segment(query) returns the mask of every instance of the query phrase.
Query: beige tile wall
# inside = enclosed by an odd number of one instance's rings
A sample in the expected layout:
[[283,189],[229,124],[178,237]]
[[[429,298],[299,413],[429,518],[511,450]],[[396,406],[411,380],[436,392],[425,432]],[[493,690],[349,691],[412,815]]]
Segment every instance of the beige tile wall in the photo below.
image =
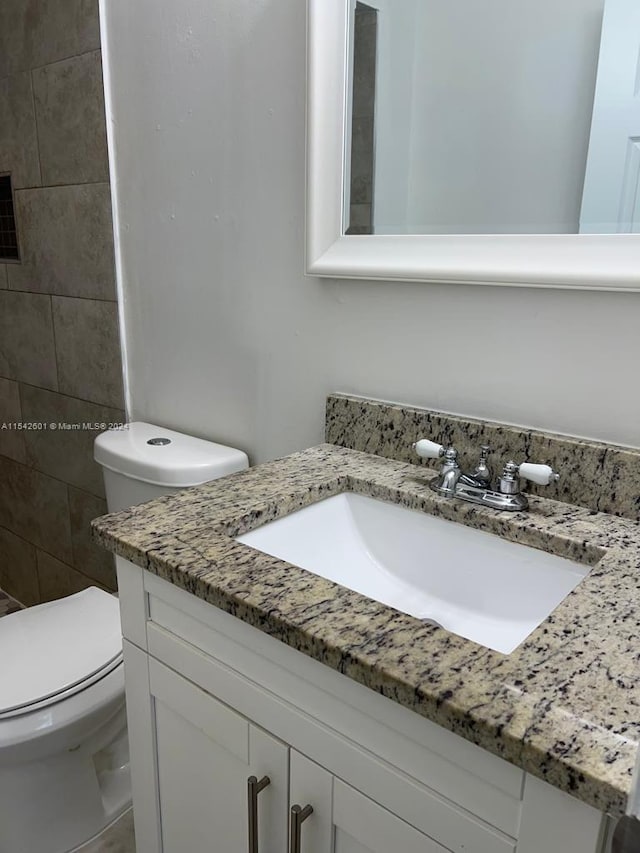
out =
[[[92,583],[115,589],[115,575],[111,557],[94,546],[89,535],[89,520],[107,511],[101,474],[91,455],[96,431],[84,425],[117,422],[124,419],[98,13],[98,0],[1,0],[0,5],[0,172],[12,173],[22,262],[0,264],[0,587],[28,605],[74,592]],[[14,429],[11,425],[18,424],[69,424],[69,428]]]

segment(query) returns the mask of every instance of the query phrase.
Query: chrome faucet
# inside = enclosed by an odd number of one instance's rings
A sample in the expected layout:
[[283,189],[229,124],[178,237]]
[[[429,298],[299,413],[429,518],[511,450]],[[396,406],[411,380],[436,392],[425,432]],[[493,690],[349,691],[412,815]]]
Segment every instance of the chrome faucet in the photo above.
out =
[[457,461],[458,454],[454,447],[445,448],[441,445],[427,439],[422,439],[412,445],[418,455],[422,458],[442,458],[443,462],[439,474],[429,482],[430,488],[443,497],[457,498],[501,510],[520,511],[528,508],[528,501],[526,495],[522,493],[520,480],[524,479],[544,486],[559,479],[559,475],[548,465],[528,463],[517,464],[512,461],[507,462],[493,489],[491,484],[492,476],[487,461],[490,450],[489,446],[482,446],[480,459],[474,471],[469,474],[463,472]]

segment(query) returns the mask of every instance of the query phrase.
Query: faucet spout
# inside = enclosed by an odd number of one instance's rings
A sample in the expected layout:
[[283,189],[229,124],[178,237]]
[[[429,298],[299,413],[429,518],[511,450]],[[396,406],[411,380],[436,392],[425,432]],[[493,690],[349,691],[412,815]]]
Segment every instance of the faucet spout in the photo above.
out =
[[458,483],[462,475],[462,471],[457,461],[457,452],[453,447],[449,447],[444,454],[444,460],[439,475],[430,484],[432,489],[442,496],[449,497],[455,496]]

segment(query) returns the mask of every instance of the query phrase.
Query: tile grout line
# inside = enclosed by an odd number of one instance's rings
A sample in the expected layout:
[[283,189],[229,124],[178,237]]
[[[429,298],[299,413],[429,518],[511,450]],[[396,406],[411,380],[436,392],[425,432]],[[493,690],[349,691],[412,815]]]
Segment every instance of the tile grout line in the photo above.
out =
[[85,56],[98,53],[102,51],[102,46],[100,41],[98,47],[87,50],[47,62],[40,65],[34,66],[29,70],[33,71],[39,71],[48,67],[73,60],[74,59],[79,59]]
[[45,190],[52,190],[71,188],[69,189],[81,188],[87,186],[98,186],[102,185],[110,187],[110,180],[103,180],[65,183],[56,183],[15,187],[14,188],[15,193],[30,192]]
[[46,296],[64,299],[74,299],[93,302],[97,302],[111,304],[117,304],[117,298],[109,299],[99,297],[70,295],[47,291],[41,291],[25,290],[17,288],[10,288],[5,288],[6,292],[38,296]]
[[0,373],[0,380],[4,380],[8,382],[12,382],[35,390],[53,394],[63,397],[67,399],[110,410],[115,413],[120,414],[124,414],[124,407],[114,405],[107,403],[98,402],[66,393],[57,389],[53,389],[31,383],[12,376],[6,376]]
[[26,463],[20,462],[7,456],[0,455],[0,460],[4,459],[8,461],[12,464],[24,467],[59,484],[69,487],[76,488],[83,493],[104,501],[105,497],[100,495],[96,495],[80,487],[74,485],[63,480]]
[[54,315],[53,295],[49,293],[51,324],[56,374],[56,387],[55,392],[60,393],[60,372],[57,341],[55,316]]
[[117,414],[124,413],[124,408],[104,403],[97,402],[65,393],[57,389],[53,389],[42,386],[35,385],[15,377],[0,375],[0,379],[40,391],[57,395],[65,398],[71,400],[102,408],[109,409]]
[[43,174],[42,161],[40,147],[40,133],[39,129],[35,93],[35,89],[33,75],[33,69],[29,73],[31,93],[32,104],[34,119],[36,138],[36,148],[37,152],[40,186],[43,186]]
[[74,59],[80,58],[86,55],[101,52],[102,48],[101,39],[99,39],[99,43],[97,47],[77,53],[70,54],[38,65],[23,68],[19,67],[11,70],[10,72],[0,76],[0,82],[23,73],[31,73],[56,64]]
[[49,551],[44,547],[29,540],[20,535],[10,528],[0,524],[0,530],[5,530],[23,543],[34,549],[35,553],[36,567],[36,580],[38,584],[38,593],[40,597],[38,562],[37,552],[40,552],[53,559],[67,568],[98,585],[105,586],[100,581],[83,572],[74,565],[72,565]]

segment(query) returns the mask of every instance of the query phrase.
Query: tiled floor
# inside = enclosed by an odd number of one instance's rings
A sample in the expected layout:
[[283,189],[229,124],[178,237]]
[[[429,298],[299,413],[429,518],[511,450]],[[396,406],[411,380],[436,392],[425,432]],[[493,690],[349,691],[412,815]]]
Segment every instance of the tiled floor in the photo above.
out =
[[0,617],[7,615],[17,610],[22,609],[22,605],[9,596],[0,589]]
[[136,853],[135,841],[132,812],[130,811],[121,818],[97,840],[91,842],[78,849],[76,853]]

